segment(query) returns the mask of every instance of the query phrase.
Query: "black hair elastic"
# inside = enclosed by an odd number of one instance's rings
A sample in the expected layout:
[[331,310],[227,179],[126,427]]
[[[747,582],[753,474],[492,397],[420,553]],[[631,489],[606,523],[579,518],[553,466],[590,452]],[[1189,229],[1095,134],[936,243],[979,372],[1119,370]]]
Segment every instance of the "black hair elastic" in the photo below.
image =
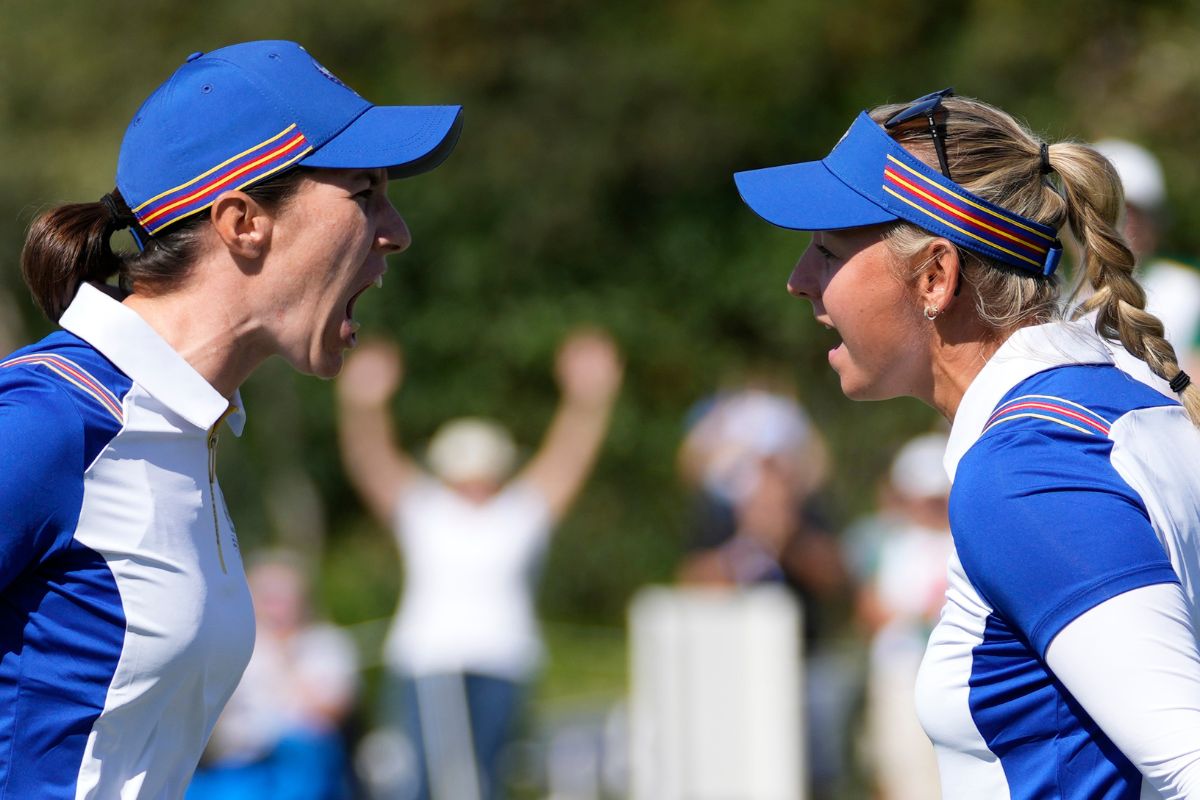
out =
[[1042,142],[1040,148],[1040,154],[1041,164],[1040,169],[1042,175],[1047,175],[1054,171],[1049,159],[1049,146],[1047,142]]
[[1180,393],[1186,389],[1191,383],[1190,376],[1181,369],[1175,377],[1170,380],[1169,385],[1172,391],[1176,393]]
[[128,229],[139,252],[144,252],[146,245],[147,237],[141,229],[136,216],[125,205],[123,200],[119,201],[112,193],[106,193],[99,201],[107,210],[111,232]]
[[116,205],[116,200],[111,194],[108,194],[100,199],[100,204],[104,206],[104,210],[108,210],[108,221],[113,224],[116,229],[127,228],[128,224],[122,224],[122,214],[120,209]]
[[116,199],[111,193],[106,193],[99,201],[107,210],[111,224],[113,225],[115,230],[119,230],[130,227],[137,220],[129,210],[122,211]]

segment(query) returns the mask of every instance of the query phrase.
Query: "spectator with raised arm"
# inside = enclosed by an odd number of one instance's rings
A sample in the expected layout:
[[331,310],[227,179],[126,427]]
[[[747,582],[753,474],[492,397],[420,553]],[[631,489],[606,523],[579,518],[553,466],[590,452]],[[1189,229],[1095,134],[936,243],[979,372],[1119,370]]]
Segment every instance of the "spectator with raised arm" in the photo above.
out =
[[590,471],[603,439],[623,372],[616,345],[603,333],[592,331],[571,334],[558,350],[555,370],[562,398],[542,444],[527,465],[510,478],[517,450],[509,435],[496,422],[463,418],[444,424],[428,445],[428,473],[399,444],[388,407],[404,376],[401,353],[394,344],[365,344],[348,363],[338,386],[341,451],[348,476],[372,514],[394,531],[405,565],[405,592],[385,645],[385,658],[392,683],[400,688],[404,699],[403,724],[417,755],[419,787],[413,798],[469,800],[500,797],[498,761],[541,655],[533,598],[535,572],[552,530],[569,509]]

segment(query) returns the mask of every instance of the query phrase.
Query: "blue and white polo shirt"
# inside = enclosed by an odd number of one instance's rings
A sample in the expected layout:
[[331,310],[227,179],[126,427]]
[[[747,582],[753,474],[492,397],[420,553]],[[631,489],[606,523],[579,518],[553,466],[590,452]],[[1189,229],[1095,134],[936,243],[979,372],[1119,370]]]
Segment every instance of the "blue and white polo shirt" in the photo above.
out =
[[[1200,435],[1162,382],[1142,366],[1137,380],[1114,361],[1136,373],[1123,350],[1119,355],[1085,321],[1021,328],[997,351],[967,390],[954,421],[945,463],[953,481],[950,507],[953,541],[946,605],[926,651],[917,686],[918,713],[937,750],[945,800],[1008,798],[1146,798],[1162,796],[1142,778],[1156,768],[1150,756],[1135,764],[1112,738],[1137,743],[1162,732],[1102,729],[1093,718],[1126,696],[1089,697],[1091,714],[1047,663],[1046,655],[1056,637],[1084,615],[1118,596],[1159,596],[1134,590],[1160,585],[1181,598],[1182,662],[1193,686],[1197,681],[1193,620],[1200,618]],[[1075,668],[1072,676],[1117,668],[1103,661]],[[1084,645],[1103,653],[1103,637],[1091,636]],[[1064,664],[1077,654],[1055,653]]]
[[63,330],[0,361],[0,798],[54,800],[61,798],[181,798],[219,713],[238,682],[252,650],[254,634],[252,607],[233,528],[215,475],[216,437],[222,420],[239,434],[243,420],[238,397],[231,405],[133,311],[86,283],[60,321]]

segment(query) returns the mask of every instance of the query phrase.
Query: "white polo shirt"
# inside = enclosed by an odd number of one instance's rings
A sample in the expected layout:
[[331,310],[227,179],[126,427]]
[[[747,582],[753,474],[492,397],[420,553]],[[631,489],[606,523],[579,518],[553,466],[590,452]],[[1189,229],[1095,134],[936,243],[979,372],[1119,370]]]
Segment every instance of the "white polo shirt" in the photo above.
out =
[[534,606],[534,582],[549,540],[551,517],[543,494],[527,483],[515,482],[484,503],[474,503],[434,479],[420,479],[401,494],[396,508],[395,529],[405,565],[405,587],[401,605],[384,646],[387,660],[392,669],[417,676],[470,671],[520,682],[528,679],[543,655]]
[[0,678],[0,798],[52,800],[59,798],[181,798],[221,709],[236,686],[252,650],[254,634],[252,607],[235,535],[215,476],[216,434],[221,419],[239,434],[244,420],[237,396],[232,405],[196,372],[133,311],[85,283],[59,323],[65,329],[0,361]]
[[950,508],[953,538],[946,606],[929,642],[917,686],[918,712],[936,748],[945,800],[1009,798],[1143,798],[1195,796],[1200,709],[1194,621],[1200,618],[1200,434],[1161,382],[1081,321],[1021,328],[1000,348],[969,387],[956,414],[945,461],[953,482]]

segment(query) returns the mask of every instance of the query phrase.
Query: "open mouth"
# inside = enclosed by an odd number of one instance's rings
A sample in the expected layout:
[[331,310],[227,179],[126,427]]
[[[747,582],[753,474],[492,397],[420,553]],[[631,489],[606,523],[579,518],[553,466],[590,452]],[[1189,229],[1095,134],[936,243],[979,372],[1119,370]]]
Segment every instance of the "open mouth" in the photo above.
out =
[[818,317],[816,320],[823,328],[833,334],[830,339],[833,343],[828,352],[828,355],[831,359],[837,351],[843,348],[843,342],[836,328],[829,320]]
[[348,301],[345,308],[345,316],[341,328],[342,338],[352,348],[356,343],[357,333],[362,324],[354,320],[354,309],[357,302],[364,292],[373,286],[382,289],[383,277],[381,273],[375,280],[359,289]]

